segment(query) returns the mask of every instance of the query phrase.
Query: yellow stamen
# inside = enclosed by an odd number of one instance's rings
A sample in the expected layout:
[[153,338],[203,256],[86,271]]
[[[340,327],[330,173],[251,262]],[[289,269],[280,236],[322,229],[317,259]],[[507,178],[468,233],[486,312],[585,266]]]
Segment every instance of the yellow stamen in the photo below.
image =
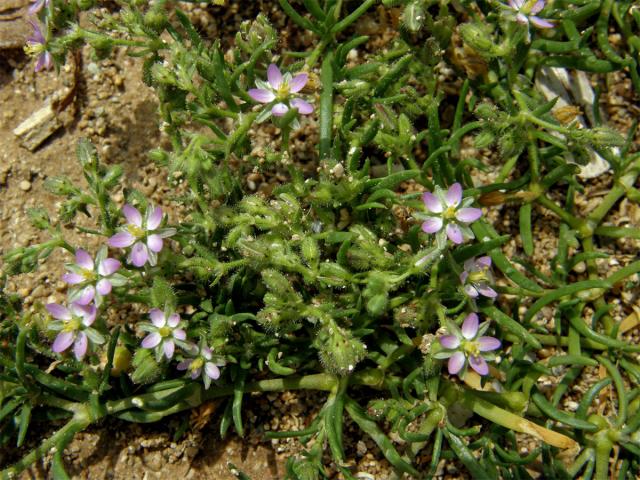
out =
[[193,361],[189,367],[190,370],[194,371],[200,369],[204,366],[204,361],[200,356]]
[[141,228],[137,226],[132,224],[128,224],[127,227],[128,232],[135,237],[139,239],[140,238],[144,237],[145,233]]
[[170,327],[166,326],[165,326],[158,329],[158,332],[163,338],[166,337],[170,336],[172,332],[172,330]]
[[476,357],[480,355],[480,346],[478,342],[476,341],[465,341],[463,344],[463,349],[467,356],[476,356]]
[[73,332],[77,331],[80,327],[81,325],[81,321],[80,319],[76,317],[71,317],[73,318],[66,322],[65,323],[62,330],[66,332]]
[[443,213],[443,217],[446,219],[451,219],[455,218],[456,208],[455,206],[449,206]]

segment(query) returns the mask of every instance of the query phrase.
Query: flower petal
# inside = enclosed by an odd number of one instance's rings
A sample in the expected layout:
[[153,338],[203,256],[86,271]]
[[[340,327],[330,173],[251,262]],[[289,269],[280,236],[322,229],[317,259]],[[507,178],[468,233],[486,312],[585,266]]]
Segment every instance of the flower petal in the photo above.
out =
[[181,329],[175,329],[173,332],[173,336],[175,339],[183,341],[186,340],[186,335],[187,337],[185,330]]
[[161,335],[157,332],[153,332],[145,337],[140,345],[144,348],[148,348],[149,349],[154,348],[160,343],[162,339]]
[[125,248],[130,246],[137,240],[132,234],[128,232],[123,231],[116,234],[109,238],[108,243],[111,247],[118,248]]
[[498,295],[496,291],[492,288],[489,286],[485,284],[480,284],[482,285],[477,285],[476,288],[480,294],[486,297],[491,298],[496,298]]
[[469,363],[473,370],[474,370],[480,375],[488,375],[489,371],[488,365],[486,361],[483,357],[478,355],[479,356],[471,356],[469,359]]
[[69,284],[72,285],[80,283],[84,281],[85,279],[82,275],[75,273],[66,273],[68,274],[63,274],[61,278],[64,282]]
[[453,223],[449,223],[446,227],[446,235],[453,243],[457,244],[461,244],[464,240],[461,229],[457,224]]
[[167,322],[168,326],[172,328],[173,328],[177,327],[180,321],[180,317],[177,313],[173,313],[168,317]]
[[484,256],[480,257],[475,260],[475,264],[476,266],[488,268],[491,267],[492,263],[491,257],[487,256]]
[[205,365],[205,372],[208,377],[214,380],[217,380],[220,376],[220,371],[218,367],[213,363],[208,361]]
[[52,317],[61,320],[67,320],[71,319],[71,314],[69,310],[65,307],[61,305],[54,303],[50,303],[45,306],[46,309]]
[[552,22],[541,18],[536,16],[531,16],[530,15],[529,20],[534,26],[538,28],[545,29],[554,28],[555,24]]
[[68,331],[64,331],[59,333],[53,343],[52,348],[52,352],[60,353],[64,351],[70,347],[74,340],[75,332]]
[[425,192],[422,197],[424,203],[426,207],[430,212],[435,213],[440,213],[443,211],[443,207],[440,201],[437,196],[430,192]]
[[479,294],[478,290],[472,285],[467,285],[465,286],[464,287],[464,291],[469,297],[474,298],[478,298]]
[[443,220],[438,217],[431,217],[423,222],[422,226],[422,230],[426,233],[435,233],[441,230],[443,224]]
[[157,253],[161,251],[163,247],[163,238],[156,234],[153,234],[148,236],[147,241],[147,245],[150,250]]
[[85,355],[87,351],[88,343],[87,335],[83,332],[79,332],[76,338],[74,345],[74,354],[77,360],[80,362]]
[[538,0],[531,8],[530,13],[534,15],[538,14],[545,6],[546,3],[545,0]]
[[102,279],[97,283],[96,288],[97,292],[101,295],[103,296],[107,295],[111,292],[112,288],[112,285],[110,281],[106,279]]
[[528,25],[529,21],[529,18],[523,14],[522,13],[518,13],[516,16],[516,21],[521,24],[524,25]]
[[457,374],[463,367],[465,363],[465,355],[461,352],[457,352],[451,356],[448,362],[448,372],[453,375]]
[[88,305],[94,299],[95,295],[95,289],[93,285],[89,285],[82,290],[80,294],[74,299],[74,303],[81,305]]
[[166,323],[165,314],[160,309],[154,308],[149,311],[149,315],[153,325],[157,327],[158,328],[164,327]]
[[462,222],[467,223],[471,223],[479,219],[482,215],[482,210],[479,208],[462,208],[456,211],[456,219]]
[[519,10],[523,5],[525,0],[508,0],[510,7],[516,10]]
[[304,114],[304,115],[312,113],[314,109],[313,105],[306,101],[298,98],[294,98],[296,99],[291,100],[291,106],[297,109],[300,114]]
[[187,370],[193,361],[193,359],[186,359],[180,362],[179,362],[176,368],[181,371]]
[[448,190],[445,195],[445,198],[448,206],[457,206],[461,202],[462,196],[462,187],[460,183],[456,182],[450,186]]
[[89,253],[82,249],[77,249],[75,255],[76,261],[77,265],[78,265],[84,269],[92,271],[94,270],[94,264],[93,260],[89,254]]
[[148,259],[148,251],[146,245],[140,242],[136,242],[132,249],[130,256],[131,262],[134,266],[139,267],[144,266]]
[[116,272],[121,266],[121,262],[115,259],[111,258],[106,258],[99,264],[98,269],[98,273],[102,276],[109,276]]
[[276,103],[272,108],[272,114],[279,117],[285,115],[288,110],[289,110],[288,106],[283,103]]
[[460,340],[454,335],[444,335],[440,337],[439,336],[439,341],[442,346],[448,349],[455,349],[459,347],[460,345]]
[[308,73],[300,73],[294,77],[289,84],[289,91],[293,93],[299,92],[306,84],[308,80]]
[[501,341],[493,337],[487,336],[483,336],[478,339],[479,350],[482,352],[492,351],[497,349],[501,347]]
[[267,77],[268,81],[272,88],[277,89],[281,86],[283,78],[281,73],[278,67],[274,64],[270,64],[267,69]]
[[163,212],[161,207],[155,207],[151,213],[150,213],[146,223],[146,227],[147,231],[152,231],[158,228],[162,220],[163,216]]
[[96,306],[92,304],[90,305],[77,305],[75,302],[71,307],[74,312],[78,311],[78,316],[82,316],[82,324],[87,327],[91,325],[95,320],[97,314],[97,310]]
[[174,340],[168,339],[163,342],[163,352],[167,359],[171,359],[173,356],[175,349],[175,345],[173,341]]
[[264,103],[266,104],[272,102],[276,97],[274,93],[268,90],[264,89],[249,89],[248,92],[249,96],[254,100],[260,103]]
[[136,226],[142,229],[142,218],[141,214],[138,209],[129,204],[124,204],[122,211],[128,223]]
[[479,323],[479,319],[476,313],[472,312],[466,317],[462,325],[461,329],[463,337],[468,340],[472,339],[477,335]]

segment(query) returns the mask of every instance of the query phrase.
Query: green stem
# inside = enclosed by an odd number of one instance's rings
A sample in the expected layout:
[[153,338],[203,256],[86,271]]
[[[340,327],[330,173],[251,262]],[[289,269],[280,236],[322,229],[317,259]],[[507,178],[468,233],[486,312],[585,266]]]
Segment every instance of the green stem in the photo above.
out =
[[330,51],[322,62],[321,77],[322,91],[320,95],[320,111],[319,115],[320,131],[319,152],[320,160],[324,161],[328,160],[331,154],[333,121],[333,72],[332,61],[333,55]]

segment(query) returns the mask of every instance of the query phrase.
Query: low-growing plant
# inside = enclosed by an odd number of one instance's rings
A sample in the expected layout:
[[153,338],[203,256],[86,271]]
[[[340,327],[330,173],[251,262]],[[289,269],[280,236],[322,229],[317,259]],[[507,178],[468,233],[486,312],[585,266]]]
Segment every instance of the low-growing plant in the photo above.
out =
[[[157,93],[161,127],[171,147],[154,149],[149,156],[166,170],[170,182],[178,171],[187,186],[159,207],[126,184],[120,165],[106,166],[88,140],[81,141],[76,152],[87,184],[80,187],[64,177],[47,179],[47,189],[63,198],[56,222],[41,208],[30,213],[34,225],[51,233],[46,243],[15,248],[4,256],[4,277],[38,268],[51,254],[68,259],[67,296],[29,312],[5,287],[0,298],[0,445],[23,445],[34,420],[65,424],[1,474],[10,479],[51,451],[54,478],[67,478],[61,454],[76,433],[109,417],[135,422],[154,422],[217,398],[225,399],[218,429],[243,436],[246,394],[304,389],[327,392],[325,403],[301,431],[267,431],[268,438],[298,437],[307,450],[287,463],[288,479],[326,478],[325,449],[344,478],[354,478],[353,464],[342,442],[347,417],[373,439],[398,476],[433,478],[442,459],[457,459],[474,478],[531,478],[531,468],[546,478],[636,478],[640,464],[640,347],[623,335],[630,327],[611,316],[615,292],[637,288],[640,260],[603,275],[597,261],[612,255],[602,247],[608,239],[640,239],[640,228],[607,225],[607,215],[622,198],[637,203],[640,157],[634,144],[637,123],[624,136],[603,122],[596,94],[590,128],[584,128],[573,114],[560,116],[555,99],[548,101],[534,83],[536,71],[552,67],[628,77],[637,99],[640,10],[630,1],[594,0],[564,1],[310,0],[278,2],[291,27],[313,37],[311,50],[281,51],[276,30],[262,14],[244,21],[230,47],[201,33],[176,1],[117,0],[109,11],[90,0],[36,0],[31,9],[34,34],[25,49],[37,58],[36,71],[61,65],[70,51],[88,44],[99,59],[120,47],[143,59],[144,82]],[[575,204],[586,183],[578,174],[593,153],[605,159],[612,173],[612,186],[595,209],[585,214]],[[541,207],[558,217],[557,246],[547,275],[535,266],[534,212]],[[372,49],[358,27],[375,13],[397,28],[384,49]],[[566,410],[563,401],[587,368],[599,367],[607,374],[582,392],[576,411]],[[283,178],[270,193],[252,193],[243,179],[251,171],[276,172]],[[314,157],[303,160],[291,139],[301,127],[315,133]],[[490,219],[507,208],[519,210],[519,223],[501,235]],[[521,454],[518,433],[535,438],[538,448]],[[73,224],[87,242],[73,245],[62,226]],[[503,248],[516,235],[522,250],[509,256]],[[474,138],[476,154],[463,152],[464,138]],[[594,400],[607,391],[608,407],[596,407]],[[255,133],[262,129],[273,137],[264,146]],[[124,186],[125,204],[116,203],[114,192]],[[93,223],[89,228],[73,223],[79,214]],[[478,149],[493,147],[492,155],[479,157]],[[551,376],[558,380],[544,388],[540,379]],[[457,90],[444,89],[447,74]],[[584,274],[572,272],[582,262]],[[611,44],[612,30],[621,38]]]

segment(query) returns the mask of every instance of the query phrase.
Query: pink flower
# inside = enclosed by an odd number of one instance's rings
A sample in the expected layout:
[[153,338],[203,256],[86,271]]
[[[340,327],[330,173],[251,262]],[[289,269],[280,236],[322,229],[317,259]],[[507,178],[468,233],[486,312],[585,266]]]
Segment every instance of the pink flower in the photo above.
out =
[[205,386],[205,390],[209,388],[212,380],[217,380],[220,376],[220,371],[219,367],[225,365],[224,359],[218,358],[214,358],[211,349],[201,342],[200,346],[192,345],[192,349],[189,353],[193,357],[182,360],[177,366],[177,369],[181,371],[187,370],[193,380],[201,376]]
[[464,262],[464,270],[460,275],[460,280],[463,286],[464,292],[470,297],[474,299],[481,295],[490,298],[495,298],[498,294],[491,286],[494,282],[493,276],[490,269],[492,262],[490,256],[484,256],[477,259],[473,258]]
[[553,28],[555,25],[550,21],[541,18],[535,15],[543,10],[546,4],[546,0],[508,0],[509,7],[516,12],[516,21],[524,25],[533,24],[535,27],[543,29]]
[[29,21],[33,29],[33,34],[27,38],[27,44],[25,48],[26,53],[32,56],[39,56],[35,67],[35,71],[38,72],[43,69],[50,70],[53,66],[53,58],[50,52],[46,50],[46,44],[47,42],[38,23],[34,21]]
[[180,316],[176,313],[168,314],[156,308],[149,311],[149,315],[151,319],[151,323],[144,323],[140,325],[140,329],[149,333],[142,341],[141,346],[148,349],[155,349],[156,358],[159,363],[163,356],[170,360],[173,357],[176,345],[188,351],[191,345],[185,342],[187,336],[185,331],[180,326]]
[[448,359],[448,372],[452,375],[458,374],[463,377],[467,364],[480,375],[487,375],[490,371],[486,360],[494,360],[494,355],[488,352],[501,348],[501,343],[498,339],[488,336],[482,336],[488,327],[488,321],[479,326],[478,314],[470,313],[465,319],[460,329],[454,322],[448,322],[449,334],[439,337],[439,341],[444,350],[434,354],[435,359]]
[[257,89],[251,89],[247,92],[251,98],[260,103],[271,104],[270,113],[278,117],[285,115],[290,107],[296,108],[300,114],[309,114],[313,112],[313,106],[309,103],[299,98],[292,98],[290,93],[297,93],[304,87],[308,80],[308,75],[305,73],[301,73],[293,77],[288,73],[282,74],[279,69],[275,64],[270,64],[267,70],[268,83],[261,80],[256,80]]
[[157,265],[157,254],[163,249],[163,239],[174,235],[177,231],[173,228],[158,228],[162,221],[163,215],[161,207],[148,207],[144,219],[138,209],[126,203],[123,208],[123,213],[128,222],[122,230],[109,238],[108,243],[111,246],[117,248],[125,248],[133,246],[127,260],[135,266],[140,267],[144,266],[148,261],[151,266]]
[[32,4],[29,8],[28,12],[30,15],[34,15],[40,12],[44,7],[48,7],[49,3],[50,5],[50,0],[30,0]]
[[95,320],[97,311],[95,305],[83,305],[76,302],[70,304],[69,308],[63,306],[55,303],[47,304],[45,307],[51,316],[59,321],[50,322],[48,329],[61,332],[56,337],[52,346],[52,350],[58,354],[66,350],[72,345],[74,345],[74,355],[78,361],[82,360],[88,351],[89,342],[96,344],[101,344],[105,342],[104,337],[97,331],[90,327]]
[[482,209],[469,207],[474,202],[472,197],[462,198],[462,186],[458,183],[454,183],[446,192],[437,185],[433,193],[427,191],[422,195],[427,214],[418,213],[416,217],[423,220],[422,229],[425,233],[436,234],[438,245],[444,246],[446,242],[445,236],[455,244],[460,244],[467,239],[474,238],[474,234],[468,226],[482,216]]
[[101,305],[103,297],[107,295],[111,292],[113,286],[120,286],[126,284],[126,278],[115,272],[120,268],[121,264],[118,260],[111,258],[107,258],[107,247],[101,247],[96,256],[95,262],[87,252],[82,249],[78,249],[75,254],[76,264],[67,264],[66,267],[70,272],[62,276],[63,281],[74,286],[71,290],[69,297],[71,301],[83,305],[88,305],[94,298],[97,308]]

